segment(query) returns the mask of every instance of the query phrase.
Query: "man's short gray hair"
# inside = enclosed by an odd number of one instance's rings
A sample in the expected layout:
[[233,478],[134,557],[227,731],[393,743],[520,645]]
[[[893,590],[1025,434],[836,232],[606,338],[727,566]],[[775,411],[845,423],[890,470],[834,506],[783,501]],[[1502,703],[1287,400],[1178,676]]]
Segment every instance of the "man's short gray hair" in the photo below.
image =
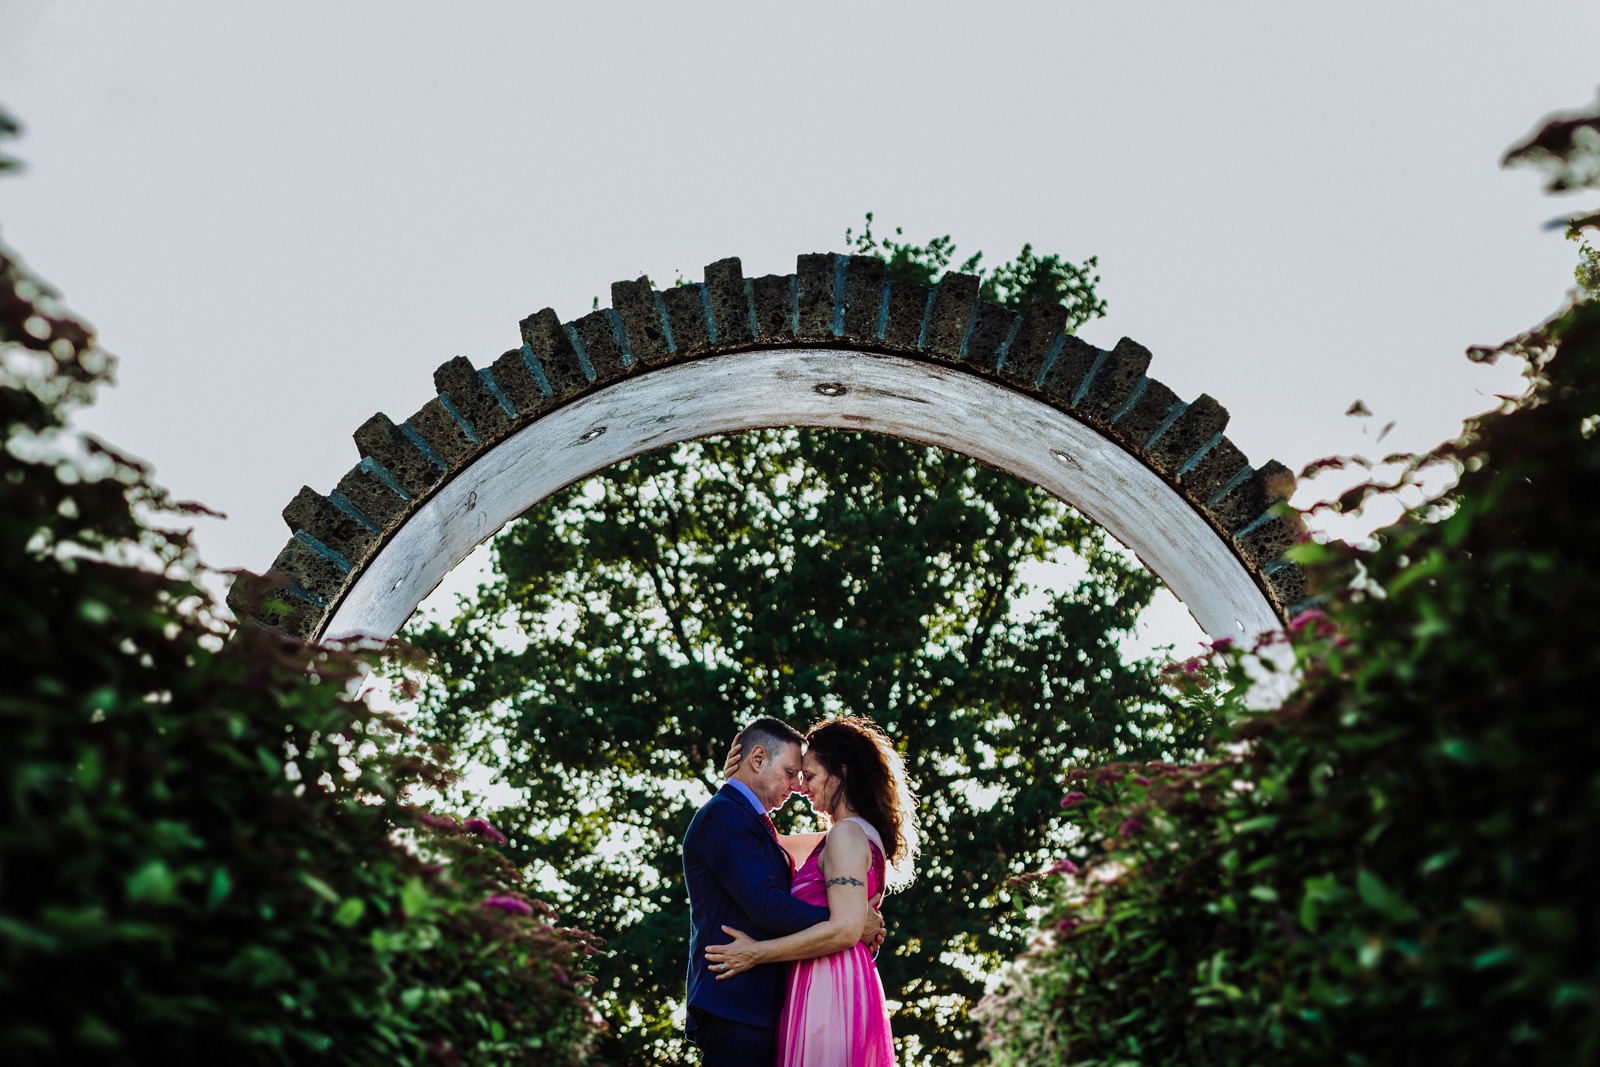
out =
[[769,716],[764,716],[751,721],[739,735],[738,741],[747,757],[757,745],[762,747],[770,758],[777,758],[785,747],[791,744],[804,748],[804,736],[783,721]]

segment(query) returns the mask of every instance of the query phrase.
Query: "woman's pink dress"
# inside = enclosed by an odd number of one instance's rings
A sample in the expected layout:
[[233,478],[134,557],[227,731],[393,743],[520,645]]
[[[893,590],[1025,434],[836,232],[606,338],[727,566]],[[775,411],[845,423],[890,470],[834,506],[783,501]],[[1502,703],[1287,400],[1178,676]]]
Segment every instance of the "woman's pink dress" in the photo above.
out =
[[[785,1002],[779,1022],[779,1067],[894,1067],[895,1057],[883,990],[872,955],[866,947],[859,943],[832,955],[797,961],[791,969]],[[826,907],[828,896],[818,861],[826,845],[825,839],[798,870],[791,885],[793,895],[808,903]],[[868,880],[868,897],[877,895],[883,887],[885,866],[880,834],[865,820],[852,818],[868,834],[872,857]]]

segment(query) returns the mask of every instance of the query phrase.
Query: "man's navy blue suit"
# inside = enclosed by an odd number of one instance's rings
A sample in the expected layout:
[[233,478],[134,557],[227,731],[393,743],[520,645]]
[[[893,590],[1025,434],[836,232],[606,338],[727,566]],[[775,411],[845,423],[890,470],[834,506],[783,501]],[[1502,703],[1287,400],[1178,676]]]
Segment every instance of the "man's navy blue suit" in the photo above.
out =
[[[694,815],[683,842],[684,874],[691,906],[691,931],[687,980],[688,1032],[705,1050],[707,1064],[715,1061],[700,1032],[708,1021],[714,1026],[720,1021],[771,1031],[774,1036],[785,990],[789,964],[763,964],[719,982],[705,960],[705,947],[732,940],[720,928],[726,924],[761,940],[803,930],[828,918],[828,909],[806,904],[791,895],[791,862],[754,806],[734,785],[727,784]],[[755,1062],[735,1056],[726,1062]]]

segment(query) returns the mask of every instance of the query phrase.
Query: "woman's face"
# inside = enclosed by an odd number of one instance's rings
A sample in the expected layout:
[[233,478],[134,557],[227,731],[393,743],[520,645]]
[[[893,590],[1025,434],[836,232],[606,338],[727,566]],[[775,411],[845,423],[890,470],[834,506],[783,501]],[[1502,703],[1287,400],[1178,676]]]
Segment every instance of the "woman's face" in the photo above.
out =
[[804,759],[801,780],[801,792],[810,802],[812,809],[819,814],[831,815],[838,799],[840,780],[828,772],[817,758],[808,752]]

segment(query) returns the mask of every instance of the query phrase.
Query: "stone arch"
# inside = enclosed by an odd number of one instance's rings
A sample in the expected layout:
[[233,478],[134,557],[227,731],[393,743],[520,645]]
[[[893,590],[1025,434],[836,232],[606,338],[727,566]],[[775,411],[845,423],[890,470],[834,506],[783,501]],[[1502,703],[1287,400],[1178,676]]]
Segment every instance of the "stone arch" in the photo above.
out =
[[264,581],[237,581],[229,599],[239,615],[309,642],[355,635],[391,637],[444,575],[509,520],[566,485],[648,449],[711,434],[774,426],[864,428],[953,449],[1007,470],[1056,494],[1132,549],[1176,594],[1211,636],[1249,637],[1280,624],[1306,595],[1303,573],[1284,553],[1304,532],[1298,516],[1284,508],[1294,477],[1276,460],[1254,467],[1224,435],[1228,413],[1207,394],[1187,403],[1149,375],[1150,352],[1126,338],[1104,351],[1065,332],[1066,309],[1038,302],[1021,315],[979,299],[979,278],[948,272],[935,287],[888,280],[880,259],[829,253],[801,255],[794,274],[746,279],[736,257],[708,265],[702,282],[657,291],[644,279],[612,285],[612,306],[564,324],[549,307],[521,321],[522,343],[481,370],[460,356],[437,368],[434,397],[402,423],[376,414],[354,433],[361,459],[326,496],[305,486],[282,512],[293,534]]

